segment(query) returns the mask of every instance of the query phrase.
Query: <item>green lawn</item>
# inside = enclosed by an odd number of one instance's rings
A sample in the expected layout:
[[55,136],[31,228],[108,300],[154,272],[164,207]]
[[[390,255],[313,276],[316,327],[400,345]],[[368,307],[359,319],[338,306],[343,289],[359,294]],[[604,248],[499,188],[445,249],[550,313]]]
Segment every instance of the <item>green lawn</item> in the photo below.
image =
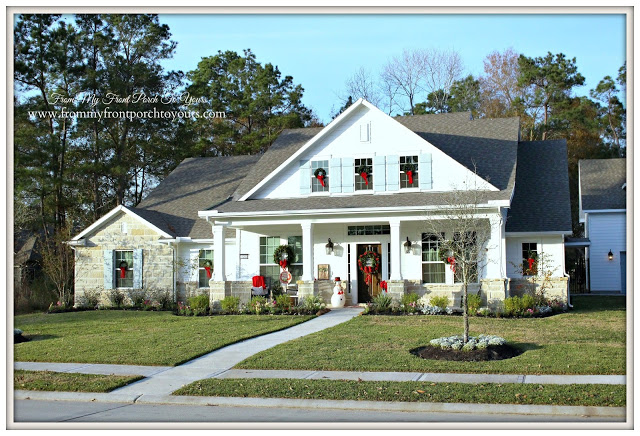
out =
[[275,347],[257,354],[240,363],[237,367],[251,369],[289,369],[367,371],[396,371],[529,374],[626,374],[626,317],[624,297],[601,297],[583,296],[573,298],[574,309],[570,312],[545,318],[502,319],[471,317],[470,322],[471,335],[492,334],[501,336],[525,352],[515,358],[488,362],[457,362],[426,360],[412,355],[409,350],[426,345],[433,338],[462,333],[462,318],[447,316],[360,316],[337,326]]
[[499,384],[431,383],[417,382],[387,382],[331,380],[257,379],[204,379],[181,388],[173,395],[215,396],[226,397],[254,397],[304,399],[381,401],[466,403],[517,404],[571,405],[594,406],[612,406],[623,407],[626,403],[626,387],[622,385],[555,385]]
[[109,392],[117,388],[127,385],[145,377],[140,376],[95,375],[91,374],[61,373],[45,371],[34,371],[14,370],[14,390],[56,391],[81,392],[97,392],[102,393]]
[[313,316],[262,316],[244,315],[201,317],[186,317],[176,316],[168,312],[116,311],[87,311],[52,314],[33,314],[16,316],[14,321],[15,327],[21,329],[31,341],[14,345],[14,361],[23,361],[127,364],[142,365],[177,365],[227,345],[249,338],[289,327],[311,319]]

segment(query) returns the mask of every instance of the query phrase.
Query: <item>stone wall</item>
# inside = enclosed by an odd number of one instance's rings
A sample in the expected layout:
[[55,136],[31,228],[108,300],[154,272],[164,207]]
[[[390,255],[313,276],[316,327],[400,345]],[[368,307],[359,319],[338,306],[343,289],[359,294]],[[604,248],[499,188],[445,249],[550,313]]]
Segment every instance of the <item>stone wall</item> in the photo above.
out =
[[[86,238],[86,246],[75,247],[75,305],[80,305],[83,300],[85,291],[92,291],[99,292],[101,297],[101,304],[109,305],[111,290],[104,289],[104,250],[124,250],[143,249],[143,267],[142,288],[148,294],[160,292],[170,292],[173,299],[173,249],[166,244],[157,242],[161,236],[141,221],[125,213],[121,213],[105,224],[97,231]],[[126,223],[127,234],[122,232],[122,223]],[[129,294],[130,289],[121,289],[125,294]],[[126,301],[131,303],[128,296]]]
[[[210,298],[210,307],[214,309],[221,309],[220,301],[229,296],[238,297],[240,300],[240,304],[248,305],[251,299],[252,281],[232,281],[218,282],[211,280],[210,282],[210,288],[208,289]],[[200,288],[205,292],[206,292],[206,288]]]
[[545,297],[549,299],[557,298],[566,303],[567,303],[568,285],[568,277],[554,277],[545,282],[539,278],[530,280],[522,279],[510,279],[509,294],[511,296],[521,296],[525,294],[529,294],[532,295],[539,292],[543,292]]

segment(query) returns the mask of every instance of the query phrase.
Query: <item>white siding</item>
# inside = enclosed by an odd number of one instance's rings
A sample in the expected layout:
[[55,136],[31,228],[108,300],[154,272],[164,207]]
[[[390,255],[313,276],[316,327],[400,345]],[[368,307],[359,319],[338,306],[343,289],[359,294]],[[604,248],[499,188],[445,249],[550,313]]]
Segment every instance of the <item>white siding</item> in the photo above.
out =
[[[372,158],[376,156],[399,155],[418,155],[422,153],[432,153],[432,177],[433,183],[431,191],[447,191],[464,181],[469,181],[476,177],[473,173],[421,138],[380,111],[361,107],[346,118],[332,131],[313,146],[302,156],[297,159],[266,185],[253,195],[254,198],[292,198],[301,196],[300,189],[299,162],[303,160],[328,160],[332,158],[345,157],[349,158],[358,157]],[[371,123],[370,142],[364,144],[360,140],[360,126],[364,123]],[[478,188],[485,187],[491,189],[486,181],[478,178]],[[329,185],[331,186],[331,173],[329,173]],[[375,170],[372,177],[376,180]]]
[[564,258],[564,241],[562,236],[558,235],[554,236],[542,236],[518,237],[506,236],[507,276],[510,278],[521,278],[521,275],[516,272],[517,265],[522,264],[522,243],[536,243],[537,247],[538,253],[546,253],[548,262],[548,267],[552,269],[554,277],[562,277],[565,271]]
[[[626,251],[626,213],[590,213],[587,217],[587,223],[585,227],[585,236],[590,239],[592,245],[588,249],[588,256],[590,272],[590,290],[595,291],[621,291],[621,278],[620,251]],[[611,250],[614,256],[613,260],[608,259],[608,251]]]
[[[213,243],[179,243],[176,259],[176,271],[177,281],[182,283],[191,282],[198,283],[198,256],[201,249],[213,250]],[[226,246],[226,253],[225,272],[227,280],[235,280],[236,274],[236,250],[235,239],[231,238],[227,238],[225,242]],[[214,259],[216,254],[214,250]]]

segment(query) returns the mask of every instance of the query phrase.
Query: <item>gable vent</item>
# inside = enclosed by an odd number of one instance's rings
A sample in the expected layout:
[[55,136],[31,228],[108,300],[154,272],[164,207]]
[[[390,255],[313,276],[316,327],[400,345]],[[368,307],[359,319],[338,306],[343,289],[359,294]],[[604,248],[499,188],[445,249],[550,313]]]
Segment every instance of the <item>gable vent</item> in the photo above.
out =
[[360,125],[360,142],[370,142],[370,123],[364,123]]

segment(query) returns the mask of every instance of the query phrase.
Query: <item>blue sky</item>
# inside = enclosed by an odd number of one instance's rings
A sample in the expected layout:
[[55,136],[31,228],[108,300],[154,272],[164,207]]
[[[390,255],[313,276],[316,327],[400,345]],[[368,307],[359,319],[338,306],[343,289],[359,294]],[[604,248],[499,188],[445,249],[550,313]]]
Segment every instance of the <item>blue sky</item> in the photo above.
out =
[[576,57],[578,70],[586,79],[585,85],[577,90],[578,95],[586,95],[606,75],[616,76],[618,69],[626,60],[626,24],[624,15],[503,15],[497,14],[485,15],[268,15],[160,15],[160,21],[169,25],[173,38],[178,44],[174,58],[164,63],[167,69],[193,70],[202,57],[214,55],[220,50],[241,51],[251,47],[259,62],[276,64],[284,75],[290,75],[305,88],[303,101],[324,122],[329,121],[332,108],[338,108],[338,94],[342,93],[346,79],[361,65],[376,73],[391,56],[400,54],[404,48],[451,48],[459,51],[465,66],[465,72],[477,76],[483,72],[483,59],[494,50],[502,51],[510,47],[530,57],[561,52],[571,58]]

